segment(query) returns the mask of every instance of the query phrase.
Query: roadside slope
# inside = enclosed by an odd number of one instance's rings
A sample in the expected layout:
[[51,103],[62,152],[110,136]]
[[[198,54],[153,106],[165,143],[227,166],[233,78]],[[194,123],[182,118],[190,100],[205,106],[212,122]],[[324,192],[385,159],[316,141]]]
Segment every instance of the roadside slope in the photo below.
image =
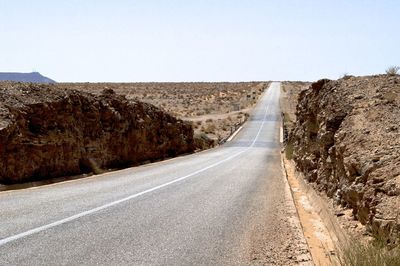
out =
[[335,199],[337,203],[352,209],[354,217],[366,226],[369,231],[376,236],[387,237],[396,242],[399,236],[400,222],[400,128],[400,76],[381,75],[364,77],[348,77],[336,81],[322,80],[312,84],[310,89],[301,92],[296,113],[297,120],[294,128],[289,137],[289,143],[293,148],[293,156],[297,169],[303,173],[308,182],[313,183],[318,190],[323,191],[329,196]]

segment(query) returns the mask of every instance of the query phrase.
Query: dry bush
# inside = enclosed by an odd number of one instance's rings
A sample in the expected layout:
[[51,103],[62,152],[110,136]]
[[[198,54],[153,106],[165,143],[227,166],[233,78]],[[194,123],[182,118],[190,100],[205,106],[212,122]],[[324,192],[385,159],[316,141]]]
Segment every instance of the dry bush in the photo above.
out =
[[214,133],[216,129],[216,126],[213,124],[209,124],[205,127],[204,132],[208,134],[210,133]]
[[400,67],[398,66],[390,66],[390,67],[386,69],[386,73],[387,75],[392,76],[397,75],[400,69]]
[[362,244],[355,240],[351,241],[351,245],[349,245],[343,250],[341,254],[338,258],[338,263],[332,263],[347,266],[365,266],[376,265],[395,266],[400,265],[400,247],[389,248],[386,244],[376,240],[370,243],[366,244]]
[[353,76],[348,73],[344,73],[340,78],[342,79],[346,79],[344,80],[352,78]]

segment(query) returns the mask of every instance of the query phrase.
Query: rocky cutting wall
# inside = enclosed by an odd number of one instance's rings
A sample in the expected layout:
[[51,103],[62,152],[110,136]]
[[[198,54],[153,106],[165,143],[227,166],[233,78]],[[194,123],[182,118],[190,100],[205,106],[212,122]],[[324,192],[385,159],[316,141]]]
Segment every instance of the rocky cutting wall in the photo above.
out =
[[148,160],[156,160],[194,151],[193,131],[190,125],[177,119],[149,104],[135,101],[128,101],[122,96],[115,95],[112,90],[105,90],[102,95],[97,96],[73,90],[59,90],[56,85],[40,85],[16,83],[0,83],[0,183],[16,183],[82,173],[94,170],[97,168],[122,167]]
[[382,235],[397,238],[400,230],[400,76],[393,76],[381,75],[366,77],[347,77],[338,81],[322,80],[312,84],[308,90],[303,91],[300,95],[296,113],[297,119],[295,127],[290,136],[290,142],[294,148],[294,158],[298,170],[304,173],[306,179],[315,185],[317,189],[326,192],[328,196],[335,198],[337,202],[353,209],[354,216],[369,228],[376,235]]

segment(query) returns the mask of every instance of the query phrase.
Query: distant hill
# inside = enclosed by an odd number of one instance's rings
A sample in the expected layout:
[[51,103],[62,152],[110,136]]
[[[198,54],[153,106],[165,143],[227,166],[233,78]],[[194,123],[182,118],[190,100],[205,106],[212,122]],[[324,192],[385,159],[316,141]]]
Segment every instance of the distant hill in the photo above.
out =
[[41,75],[39,72],[26,73],[6,72],[0,72],[0,81],[13,81],[22,82],[43,83],[56,83],[55,81],[51,79]]

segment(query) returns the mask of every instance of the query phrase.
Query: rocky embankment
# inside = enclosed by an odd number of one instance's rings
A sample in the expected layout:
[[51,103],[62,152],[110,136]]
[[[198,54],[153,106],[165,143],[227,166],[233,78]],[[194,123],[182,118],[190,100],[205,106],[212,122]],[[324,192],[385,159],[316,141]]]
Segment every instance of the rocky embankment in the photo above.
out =
[[100,95],[94,95],[74,90],[63,90],[54,85],[41,85],[18,83],[0,83],[0,183],[6,184],[45,179],[62,176],[79,174],[105,168],[118,168],[150,160],[156,160],[181,154],[191,152],[195,149],[192,126],[175,118],[150,104],[134,101],[127,101],[124,96],[117,95],[111,90],[106,90]]
[[308,182],[315,184],[316,188],[333,198],[339,203],[352,209],[355,218],[365,225],[376,236],[389,236],[391,241],[398,241],[400,229],[400,76],[381,75],[364,77],[346,77],[337,81],[321,80],[311,85],[309,89],[301,92],[296,112],[297,121],[289,137],[289,142],[293,147],[293,156],[297,169],[303,173]]

